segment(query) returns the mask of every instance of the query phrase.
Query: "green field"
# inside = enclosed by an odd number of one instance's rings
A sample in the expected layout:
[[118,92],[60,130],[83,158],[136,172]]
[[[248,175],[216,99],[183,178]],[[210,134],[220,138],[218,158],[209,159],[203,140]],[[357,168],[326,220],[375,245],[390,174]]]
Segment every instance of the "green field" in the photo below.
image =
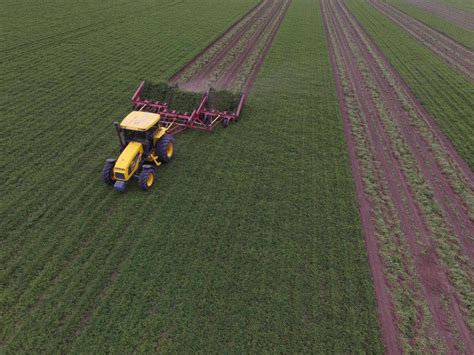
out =
[[474,3],[469,1],[463,0],[436,0],[439,2],[465,11],[468,12],[474,13]]
[[178,153],[173,163],[159,170],[157,185],[148,194],[131,185],[123,195],[102,184],[100,174],[105,158],[117,154],[118,143],[112,123],[130,111],[129,97],[141,78],[159,81],[167,78],[256,2],[238,0],[170,1],[47,1],[40,3],[2,1],[1,103],[3,132],[1,143],[4,178],[0,193],[0,217],[2,222],[1,273],[1,352],[130,352],[134,351],[213,352],[373,352],[382,352],[376,308],[330,65],[317,0],[294,1],[265,63],[240,122],[210,134],[189,131],[177,137]]
[[437,123],[451,141],[465,161],[473,168],[474,164],[474,157],[472,153],[474,149],[474,107],[471,99],[474,94],[474,84],[447,64],[430,50],[381,14],[366,1],[349,1],[348,6],[352,12],[362,24],[376,43],[412,90],[422,104],[430,112]]
[[429,12],[409,4],[403,0],[388,0],[387,2],[414,18],[424,23],[434,29],[445,34],[458,42],[471,49],[474,49],[474,33],[464,28],[459,26]]

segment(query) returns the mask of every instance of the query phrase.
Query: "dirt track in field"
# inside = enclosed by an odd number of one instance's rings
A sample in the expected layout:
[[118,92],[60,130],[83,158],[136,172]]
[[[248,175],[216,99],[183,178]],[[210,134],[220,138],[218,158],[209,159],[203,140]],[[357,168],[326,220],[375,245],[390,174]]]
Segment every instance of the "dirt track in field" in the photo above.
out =
[[226,31],[215,41],[200,53],[171,78],[170,82],[179,85],[182,89],[190,91],[203,92],[212,87],[219,89],[248,92],[250,89],[289,7],[291,0],[263,0]]
[[474,174],[457,153],[426,110],[418,102],[411,91],[354,17],[349,12],[341,0],[323,0],[321,5],[341,111],[343,115],[345,134],[348,145],[370,266],[377,298],[380,321],[387,353],[398,353],[402,350],[419,352],[440,351],[474,353],[472,301],[470,297],[474,289]]
[[381,0],[369,0],[369,3],[407,32],[425,45],[449,64],[461,72],[474,82],[474,52],[445,35],[437,31]]
[[421,9],[431,13],[447,21],[457,25],[470,31],[474,31],[474,15],[470,13],[436,1],[430,0],[405,0],[406,2],[415,6]]

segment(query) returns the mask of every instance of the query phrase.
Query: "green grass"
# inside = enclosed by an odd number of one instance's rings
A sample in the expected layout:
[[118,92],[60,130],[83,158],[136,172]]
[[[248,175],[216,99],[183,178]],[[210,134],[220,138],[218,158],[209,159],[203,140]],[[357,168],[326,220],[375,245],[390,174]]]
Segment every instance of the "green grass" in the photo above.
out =
[[474,94],[474,84],[450,67],[423,45],[385,17],[366,1],[349,1],[347,5],[397,70],[403,79],[411,88],[423,106],[430,112],[437,123],[454,145],[459,153],[470,166],[474,168],[474,157],[472,153],[474,149],[474,107],[471,102]]
[[387,2],[404,12],[410,16],[443,33],[467,47],[474,50],[474,34],[473,32],[459,26],[429,12],[410,4],[403,0],[387,0]]
[[465,11],[468,12],[474,13],[474,3],[464,0],[436,0],[438,1],[445,4]]
[[[130,352],[134,351],[207,352],[297,352],[382,352],[377,314],[334,86],[317,1],[305,0],[293,2],[239,122],[214,133],[187,132],[177,137],[177,158],[158,172],[157,186],[146,194],[133,183],[124,194],[116,193],[99,180],[104,159],[117,153],[118,143],[112,124],[130,111],[129,99],[140,79],[159,81],[168,77],[250,7],[255,1],[163,1],[159,3],[144,0],[132,2],[69,2],[67,7],[54,2],[6,7],[12,17],[24,16],[21,11],[39,11],[34,18],[27,17],[21,33],[12,19],[4,25],[8,44],[36,41],[47,45],[12,48],[1,53],[2,158],[4,180],[0,188],[0,216],[2,223],[0,294],[2,352]],[[52,42],[42,39],[103,17],[109,25],[83,35]],[[57,27],[53,32],[47,19],[54,18]]]

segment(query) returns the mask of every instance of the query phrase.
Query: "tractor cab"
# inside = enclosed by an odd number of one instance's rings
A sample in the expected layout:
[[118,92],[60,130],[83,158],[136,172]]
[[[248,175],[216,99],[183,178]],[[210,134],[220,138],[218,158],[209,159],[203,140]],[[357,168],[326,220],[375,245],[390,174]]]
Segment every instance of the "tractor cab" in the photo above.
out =
[[132,141],[148,144],[152,141],[153,135],[159,128],[160,115],[155,113],[137,111],[133,111],[124,118],[118,127],[119,135],[122,145]]
[[124,118],[120,124],[115,123],[120,142],[120,156],[116,159],[108,159],[103,170],[103,180],[108,184],[113,185],[118,190],[124,190],[128,181],[133,177],[138,177],[139,181],[139,185],[142,189],[147,190],[153,185],[155,173],[155,168],[169,161],[173,158],[175,141],[173,137],[166,133],[168,128],[159,126],[160,115],[156,113],[137,111],[133,111]]
[[144,132],[150,130],[154,126],[156,126],[161,118],[159,114],[155,113],[140,111],[133,111],[124,118],[120,124],[121,128],[132,131],[140,132]]

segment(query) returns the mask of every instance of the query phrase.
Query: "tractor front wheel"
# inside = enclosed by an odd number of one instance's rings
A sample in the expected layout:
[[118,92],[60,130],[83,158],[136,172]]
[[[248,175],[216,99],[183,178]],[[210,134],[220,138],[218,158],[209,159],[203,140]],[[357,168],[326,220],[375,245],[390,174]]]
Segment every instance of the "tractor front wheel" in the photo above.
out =
[[112,185],[116,182],[115,181],[113,170],[115,165],[115,160],[107,160],[103,168],[102,173],[102,180],[108,185]]
[[157,143],[156,147],[158,158],[158,160],[162,163],[167,163],[173,159],[175,150],[175,139],[170,134],[166,134],[162,137],[161,137]]
[[143,190],[147,191],[148,190],[153,186],[155,179],[155,172],[153,168],[143,168],[139,176],[139,187]]

